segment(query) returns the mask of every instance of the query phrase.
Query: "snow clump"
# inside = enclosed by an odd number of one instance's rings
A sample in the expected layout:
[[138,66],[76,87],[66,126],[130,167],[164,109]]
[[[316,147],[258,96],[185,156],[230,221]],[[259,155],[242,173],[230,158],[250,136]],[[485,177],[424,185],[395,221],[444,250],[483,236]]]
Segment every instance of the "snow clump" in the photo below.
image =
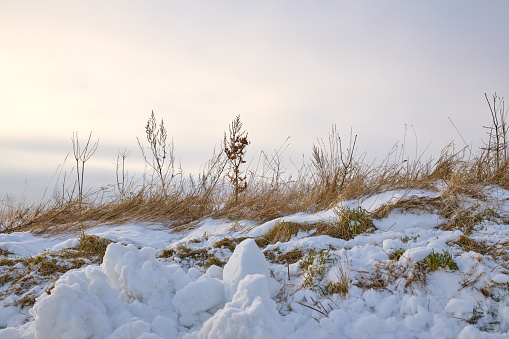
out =
[[138,249],[133,245],[109,244],[101,266],[88,266],[82,269],[72,270],[61,276],[51,291],[39,297],[30,312],[35,321],[19,328],[0,331],[0,337],[49,339],[60,338],[152,338],[267,338],[282,338],[281,320],[275,303],[271,298],[271,293],[277,293],[278,285],[274,279],[269,277],[268,264],[259,248],[251,238],[240,243],[223,271],[220,267],[212,266],[205,275],[195,269],[185,273],[178,263],[161,261],[156,258],[156,250],[149,247]]

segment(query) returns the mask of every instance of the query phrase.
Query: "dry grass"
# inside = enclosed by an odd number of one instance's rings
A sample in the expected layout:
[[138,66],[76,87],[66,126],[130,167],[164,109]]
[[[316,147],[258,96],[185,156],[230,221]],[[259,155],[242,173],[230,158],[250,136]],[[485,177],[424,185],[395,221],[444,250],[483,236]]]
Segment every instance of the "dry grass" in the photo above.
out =
[[461,283],[461,289],[468,287],[473,287],[485,274],[485,272],[483,271],[479,273],[477,271],[480,262],[476,262],[467,272],[460,273]]
[[[459,166],[446,178],[441,163],[432,165],[427,163],[402,170],[395,167],[373,168],[369,167],[359,168],[355,175],[343,183],[341,191],[333,194],[310,179],[316,176],[309,167],[305,170],[307,174],[274,188],[263,178],[252,177],[246,190],[234,200],[229,193],[226,184],[220,180],[213,189],[188,188],[192,182],[183,178],[181,183],[177,185],[174,192],[164,194],[159,191],[145,188],[122,199],[112,199],[105,202],[87,198],[80,204],[73,199],[64,203],[50,204],[24,208],[20,206],[10,208],[9,213],[0,215],[0,224],[4,232],[27,230],[35,233],[56,234],[63,232],[77,232],[99,224],[120,224],[129,222],[154,223],[162,223],[178,230],[193,226],[196,222],[206,217],[255,220],[262,222],[300,212],[311,212],[331,208],[346,199],[358,198],[387,190],[402,188],[409,189],[416,188],[437,189],[438,179],[449,183],[443,194],[438,198],[412,198],[399,201],[391,206],[384,206],[375,212],[379,217],[383,217],[395,209],[406,211],[425,211],[438,210],[445,214],[456,209],[459,196],[464,195],[481,200],[485,199],[482,186],[493,183],[493,177],[482,177],[483,181],[477,181],[472,168]],[[509,186],[509,174],[502,180],[501,173],[497,171],[496,182],[504,187]],[[438,173],[430,169],[439,168]],[[347,234],[335,236],[345,238]],[[505,180],[506,184],[500,184]]]
[[311,224],[305,223],[282,221],[278,221],[268,232],[261,237],[256,240],[257,245],[261,247],[267,246],[269,244],[274,244],[278,242],[288,242],[292,237],[296,235],[301,231],[308,232],[314,228]]
[[399,288],[401,283],[406,291],[414,294],[416,290],[422,290],[426,286],[427,280],[426,274],[428,270],[426,266],[422,262],[414,263],[409,263],[406,265],[401,265],[393,261],[387,262],[379,261],[374,267],[371,272],[360,272],[354,279],[354,285],[363,289],[372,289],[380,291],[389,290],[392,288]]
[[337,279],[337,281],[332,282],[328,282],[325,288],[325,292],[330,295],[337,294],[344,298],[348,295],[349,291],[350,281],[351,283],[350,271],[348,263],[346,261],[342,263],[338,262],[334,269]]
[[357,235],[374,229],[373,218],[375,217],[373,214],[361,209],[351,209],[344,207],[336,207],[335,212],[338,219],[328,222],[323,222],[307,223],[284,221],[279,221],[265,234],[256,240],[257,245],[262,247],[279,242],[288,242],[294,236],[301,232],[307,232],[312,233],[312,236],[327,235],[336,238],[348,240]]
[[[375,213],[380,216],[388,215],[392,209],[411,210],[427,210],[435,208],[445,210],[444,206],[454,200],[445,198],[465,194],[483,199],[481,186],[493,183],[493,178],[481,176],[484,180],[476,181],[472,168],[457,165],[449,177],[443,177],[447,172],[442,169],[436,172],[431,169],[444,167],[439,162],[433,166],[428,163],[402,169],[392,166],[372,168],[367,165],[359,169],[341,185],[340,192],[328,190],[312,179],[318,175],[309,167],[303,169],[300,176],[274,187],[267,178],[252,176],[247,189],[234,200],[228,192],[228,188],[224,180],[220,180],[211,188],[202,188],[193,180],[184,178],[175,188],[175,192],[165,193],[153,188],[145,187],[121,199],[116,197],[106,200],[85,196],[80,204],[76,199],[54,203],[48,202],[35,206],[28,206],[11,204],[2,206],[0,213],[0,230],[5,233],[17,231],[27,231],[43,234],[57,234],[63,232],[79,232],[99,224],[120,224],[129,222],[160,223],[179,229],[193,226],[195,222],[207,217],[256,220],[263,222],[299,212],[311,212],[329,208],[338,204],[342,200],[362,197],[388,190],[402,188],[408,189],[415,188],[435,189],[439,179],[450,183],[442,197],[434,199],[420,198],[420,201],[400,201],[390,206],[385,206]],[[496,183],[508,182],[503,187],[509,186],[509,174],[502,178],[502,173],[496,172]]]
[[232,238],[227,237],[220,240],[213,244],[214,249],[215,248],[226,248],[230,250],[232,252],[235,250],[236,246],[246,239],[248,237]]
[[12,255],[13,253],[8,251],[1,248],[0,249],[0,256],[5,256]]
[[399,213],[411,213],[415,214],[424,213],[432,213],[442,209],[443,207],[443,200],[439,197],[421,197],[411,196],[413,197],[400,199],[396,201],[382,205],[373,212],[380,218],[384,218],[388,216],[391,212],[396,211]]
[[213,265],[219,266],[221,267],[225,265],[225,262],[221,261],[220,259],[209,253],[208,249],[206,248],[193,249],[189,247],[184,245],[180,245],[175,249],[166,249],[161,252],[158,257],[171,260],[176,260],[191,267],[196,265],[207,268]]
[[304,252],[301,248],[296,248],[284,253],[275,248],[269,251],[264,252],[266,259],[273,263],[289,265],[297,262],[304,257]]
[[[0,298],[9,295],[14,295],[19,297],[14,303],[15,306],[26,307],[33,306],[36,297],[45,291],[50,294],[55,282],[60,276],[70,270],[94,263],[101,264],[107,245],[112,241],[95,236],[82,234],[78,246],[71,248],[67,248],[55,253],[44,252],[40,253],[36,256],[23,258],[4,258],[0,259],[0,287],[3,287],[0,293]],[[39,286],[43,286],[42,290]]]
[[472,239],[465,235],[462,235],[455,239],[452,243],[461,247],[462,250],[466,252],[472,251],[478,253],[482,255],[490,255],[495,257],[499,255],[500,251],[495,244],[491,245],[487,245],[486,242],[478,241]]
[[105,254],[107,247],[112,241],[108,239],[99,237],[94,235],[89,235],[82,233],[78,239],[79,243],[76,247],[82,257],[84,253],[86,256],[97,256],[101,261]]
[[[477,151],[467,148],[456,150],[453,143],[445,147],[438,158],[425,161],[420,157],[412,161],[405,156],[404,145],[394,147],[381,162],[366,163],[364,154],[359,154],[356,147],[357,137],[351,134],[348,140],[343,139],[334,126],[327,140],[319,140],[313,147],[309,163],[303,162],[290,176],[282,161],[286,143],[271,155],[262,152],[256,165],[247,168],[241,161],[235,169],[241,174],[242,189],[232,187],[232,173],[227,171],[230,159],[223,144],[219,153],[214,152],[199,175],[185,176],[182,169],[176,169],[174,163],[173,142],[154,143],[158,133],[163,133],[166,141],[166,132],[157,127],[157,121],[153,114],[146,125],[148,148],[140,146],[151,173],[143,173],[142,183],[127,175],[125,159],[130,152],[125,151],[118,156],[116,170],[117,182],[94,191],[83,192],[83,173],[73,182],[71,177],[58,180],[52,199],[33,205],[17,202],[7,197],[0,199],[0,232],[27,231],[40,234],[78,233],[99,224],[121,224],[129,222],[150,223],[161,223],[177,231],[196,226],[197,221],[208,217],[263,222],[299,212],[314,212],[338,206],[341,201],[359,198],[394,189],[424,189],[443,192],[439,198],[410,198],[380,208],[376,213],[381,218],[395,209],[410,212],[435,210],[452,221],[444,228],[464,229],[467,234],[475,224],[477,216],[457,213],[462,197],[482,201],[486,201],[485,186],[493,185],[509,189],[509,161],[505,119],[499,118],[506,113],[490,104],[490,111],[493,119],[492,126],[487,127],[489,140]],[[344,239],[350,236],[346,233],[333,235]],[[244,151],[249,151],[247,138]],[[158,159],[163,153],[169,156]]]

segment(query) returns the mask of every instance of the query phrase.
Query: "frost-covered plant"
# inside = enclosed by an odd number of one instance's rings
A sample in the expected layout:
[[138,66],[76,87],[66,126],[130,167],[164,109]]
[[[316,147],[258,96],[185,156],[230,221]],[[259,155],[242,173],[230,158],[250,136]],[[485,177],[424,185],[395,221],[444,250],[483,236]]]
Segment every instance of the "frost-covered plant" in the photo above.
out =
[[332,254],[329,250],[322,250],[315,253],[311,253],[304,258],[301,262],[299,266],[301,269],[305,271],[304,276],[304,280],[303,285],[307,287],[319,287],[316,281],[322,279],[330,267],[334,265],[337,261],[337,257]]
[[328,295],[333,294],[338,294],[343,297],[347,296],[349,292],[350,280],[350,271],[348,262],[346,260],[342,263],[338,262],[336,266],[334,267],[337,281],[329,281],[325,287],[325,291]]

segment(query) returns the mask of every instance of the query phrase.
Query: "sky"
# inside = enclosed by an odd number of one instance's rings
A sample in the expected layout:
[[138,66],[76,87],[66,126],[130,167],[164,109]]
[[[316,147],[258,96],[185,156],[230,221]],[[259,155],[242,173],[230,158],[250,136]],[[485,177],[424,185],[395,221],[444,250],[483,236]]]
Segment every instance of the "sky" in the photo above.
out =
[[163,119],[175,146],[175,156],[187,174],[196,173],[219,145],[230,122],[239,114],[251,141],[247,151],[248,159],[257,159],[261,149],[270,154],[290,137],[285,156],[300,161],[310,159],[312,146],[320,138],[326,139],[334,124],[346,140],[351,130],[358,136],[358,147],[370,158],[384,158],[395,143],[405,143],[408,154],[419,154],[426,149],[436,157],[448,143],[480,145],[486,131],[482,127],[490,124],[490,115],[483,93],[509,96],[509,43],[507,39],[509,2],[503,0],[483,1],[458,0],[444,1],[329,1],[172,1],[154,0],[33,1],[0,1],[0,195],[25,196],[30,201],[41,199],[45,188],[51,189],[53,174],[61,164],[69,172],[73,162],[63,160],[72,149],[71,137],[76,131],[83,142],[91,131],[93,141],[100,139],[97,151],[87,164],[85,184],[92,188],[114,183],[117,150],[132,150],[126,165],[131,172],[141,174],[144,165],[135,139],[145,140],[145,123],[153,110],[158,120]]

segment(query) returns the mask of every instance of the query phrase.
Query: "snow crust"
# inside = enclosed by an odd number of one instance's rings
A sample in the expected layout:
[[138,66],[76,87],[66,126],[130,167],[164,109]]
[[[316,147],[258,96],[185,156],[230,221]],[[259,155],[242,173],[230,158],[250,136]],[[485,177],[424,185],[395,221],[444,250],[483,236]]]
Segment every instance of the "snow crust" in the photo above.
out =
[[[269,245],[263,252],[276,251],[283,253],[296,249],[321,251],[336,259],[325,265],[324,282],[339,282],[340,263],[349,270],[350,280],[348,295],[344,298],[337,294],[324,296],[319,288],[303,287],[303,269],[296,263],[290,265],[269,263],[255,241],[249,238],[238,244],[233,252],[211,247],[213,243],[226,237],[262,235],[275,224],[275,220],[256,226],[248,221],[243,228],[232,229],[232,221],[203,220],[195,230],[183,234],[174,234],[163,228],[134,225],[94,228],[90,232],[119,242],[109,244],[101,266],[93,265],[69,271],[58,279],[50,294],[43,293],[29,311],[29,318],[25,321],[21,308],[12,306],[10,298],[0,302],[0,338],[152,338],[179,338],[191,339],[214,338],[429,338],[509,338],[509,299],[500,294],[509,283],[509,272],[489,257],[462,250],[450,243],[463,234],[459,231],[444,231],[435,227],[443,221],[435,214],[400,214],[394,212],[375,224],[377,229],[372,233],[360,235],[347,241],[326,236],[311,236],[304,232],[283,243]],[[403,255],[393,264],[398,267],[406,267],[422,260],[431,253],[451,252],[460,270],[454,272],[441,270],[429,274],[425,289],[410,292],[405,288],[406,278],[401,278],[384,290],[362,289],[352,284],[353,279],[364,272],[370,272],[381,262],[389,262],[388,255],[397,249]],[[31,256],[45,250],[55,251],[77,243],[73,236],[56,239],[35,236],[24,233],[0,234],[0,247],[14,253],[13,257]],[[213,265],[206,270],[199,267],[186,267],[182,262],[157,259],[160,249],[188,244],[190,239],[198,239],[197,248],[208,247],[210,252],[226,262],[224,268]],[[344,204],[373,210],[383,204],[409,195],[433,197],[437,192],[414,191],[408,192],[395,191]],[[493,243],[502,236],[509,235],[509,225],[487,222],[469,236],[473,239]],[[276,220],[307,222],[334,218],[332,210],[314,214],[301,213]],[[483,297],[480,291],[487,283],[493,289],[502,288],[490,298]],[[487,317],[478,324],[466,322],[482,312]],[[464,287],[465,278],[481,277],[470,286]],[[482,322],[494,327],[486,330]]]

